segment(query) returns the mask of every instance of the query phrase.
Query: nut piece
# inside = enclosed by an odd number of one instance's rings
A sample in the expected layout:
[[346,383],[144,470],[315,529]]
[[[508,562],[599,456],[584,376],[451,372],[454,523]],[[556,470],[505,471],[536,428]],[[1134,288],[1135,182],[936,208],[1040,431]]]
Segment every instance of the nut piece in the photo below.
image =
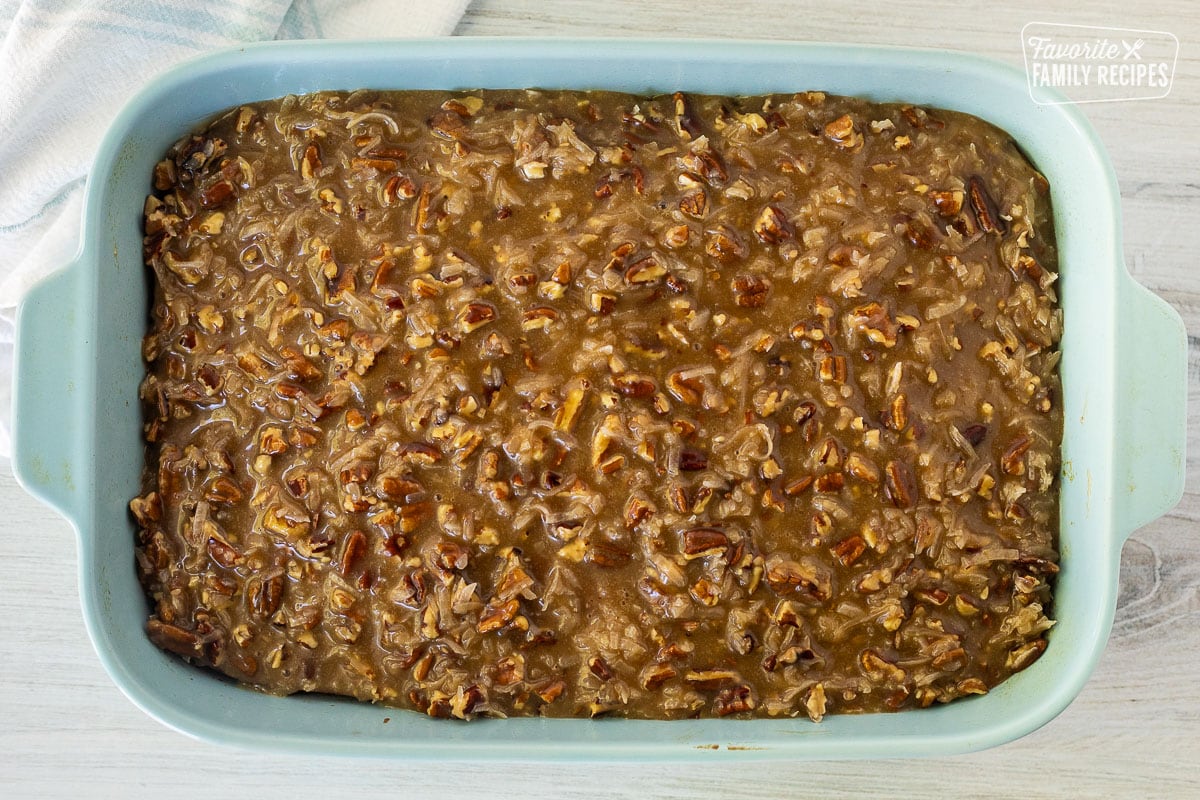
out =
[[701,557],[724,551],[729,544],[729,538],[724,532],[714,528],[696,528],[685,531],[683,535],[683,553],[690,558]]
[[826,124],[824,131],[827,138],[839,147],[848,150],[857,150],[863,145],[864,139],[863,135],[859,132],[853,119],[848,113]]
[[794,230],[783,211],[776,206],[770,205],[764,208],[754,225],[755,234],[761,241],[767,244],[777,244],[793,236]]
[[862,537],[857,535],[853,535],[837,543],[832,549],[833,554],[843,566],[852,566],[862,555],[866,549],[866,544]]
[[638,373],[625,373],[612,376],[611,382],[614,389],[619,393],[627,397],[636,398],[644,398],[653,396],[657,390],[657,385],[650,376]]
[[256,579],[250,583],[247,590],[250,607],[253,613],[260,618],[268,618],[278,610],[282,600],[284,585],[284,579],[282,575],[275,575],[271,577]]
[[476,627],[479,633],[487,633],[501,629],[513,621],[519,609],[519,600],[515,598],[506,601],[489,603],[483,610]]
[[467,333],[474,331],[494,321],[497,315],[495,307],[489,303],[477,302],[471,302],[459,313],[458,324],[461,331]]
[[972,209],[980,228],[987,233],[996,233],[1003,235],[1007,233],[1007,222],[1001,217],[997,207],[982,179],[977,175],[971,177],[968,182],[968,193]]
[[830,598],[832,591],[832,576],[827,567],[811,557],[806,557],[799,561],[788,559],[778,555],[774,555],[767,559],[765,577],[767,582],[776,593],[782,595],[790,595],[794,594],[811,601],[822,602]]
[[851,329],[863,333],[869,341],[890,348],[895,346],[897,342],[897,327],[891,318],[887,310],[878,302],[871,302],[856,307],[847,316],[847,323]]
[[895,460],[888,462],[885,468],[885,491],[889,500],[898,508],[909,508],[914,505],[916,496],[916,489],[914,480],[907,466]]
[[1023,457],[1032,444],[1032,440],[1026,434],[1020,434],[1012,440],[1002,455],[1000,461],[1002,470],[1007,474],[1016,476],[1024,474],[1025,468]]
[[594,564],[601,567],[612,568],[622,567],[630,563],[633,555],[627,550],[618,546],[602,542],[598,542],[589,546],[585,558],[586,563]]
[[551,326],[559,317],[558,312],[551,308],[542,306],[544,307],[535,307],[523,312],[522,321],[522,329],[526,331],[540,331],[545,332],[549,330]]
[[845,470],[852,476],[865,483],[878,484],[881,477],[879,468],[864,456],[856,452],[852,452],[845,458]]
[[765,305],[770,288],[770,284],[766,279],[751,275],[739,275],[731,283],[737,305],[746,308],[757,308]]
[[171,624],[167,624],[156,618],[151,618],[147,624],[147,632],[151,641],[159,647],[185,657],[201,659],[203,655],[203,644],[199,636],[192,632]]
[[702,218],[707,210],[707,193],[702,189],[698,189],[685,195],[679,202],[679,208],[683,213],[695,218]]
[[728,226],[720,225],[706,231],[705,252],[722,264],[730,264],[742,260],[747,256],[749,251],[747,246],[738,233]]
[[633,264],[625,271],[625,281],[632,285],[642,285],[652,283],[666,275],[666,271],[654,256],[646,256]]
[[931,190],[929,196],[940,214],[945,217],[956,217],[961,211],[963,206],[964,194],[961,190],[951,190],[947,191]]
[[860,663],[865,674],[875,682],[890,682],[895,684],[902,683],[908,677],[904,670],[883,658],[880,654],[869,648],[860,654]]

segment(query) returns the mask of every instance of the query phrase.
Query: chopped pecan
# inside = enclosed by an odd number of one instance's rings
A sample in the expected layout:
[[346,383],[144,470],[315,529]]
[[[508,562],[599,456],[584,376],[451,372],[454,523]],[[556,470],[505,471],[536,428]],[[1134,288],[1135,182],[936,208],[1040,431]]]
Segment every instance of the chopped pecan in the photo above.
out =
[[725,225],[719,225],[706,231],[705,250],[709,256],[724,264],[729,264],[744,259],[748,254],[749,250],[742,238],[733,228]]
[[777,244],[792,237],[794,233],[794,229],[787,217],[781,209],[773,205],[768,205],[763,209],[754,225],[755,234],[761,241],[767,244]]
[[832,576],[829,569],[814,559],[807,557],[798,561],[775,555],[767,559],[765,577],[768,584],[778,594],[796,594],[821,603],[830,598],[832,591]]
[[729,538],[723,531],[713,528],[697,528],[688,530],[683,533],[683,553],[690,557],[697,557],[723,551],[729,544]]
[[683,196],[679,203],[679,208],[683,213],[695,218],[703,218],[707,209],[707,193],[702,189],[697,189]]
[[770,288],[770,283],[766,279],[751,275],[740,275],[733,279],[731,285],[737,305],[746,308],[756,308],[765,305]]
[[614,389],[619,393],[627,397],[644,398],[653,396],[657,389],[657,385],[650,376],[638,373],[624,373],[612,377],[611,381]]
[[197,634],[174,625],[166,623],[156,618],[151,618],[147,623],[147,632],[151,640],[159,647],[182,656],[199,659],[203,658],[203,642]]
[[1024,456],[1033,443],[1030,437],[1024,434],[1020,434],[1011,441],[1002,455],[1000,461],[1001,467],[1006,474],[1013,475],[1022,475],[1025,471]]
[[1007,223],[1001,216],[995,202],[989,192],[982,179],[978,175],[969,177],[968,186],[968,194],[971,207],[980,228],[986,233],[996,233],[1003,235],[1007,233]]
[[910,508],[916,503],[916,489],[915,482],[907,466],[900,462],[893,460],[888,462],[885,468],[885,491],[889,500],[898,508]]

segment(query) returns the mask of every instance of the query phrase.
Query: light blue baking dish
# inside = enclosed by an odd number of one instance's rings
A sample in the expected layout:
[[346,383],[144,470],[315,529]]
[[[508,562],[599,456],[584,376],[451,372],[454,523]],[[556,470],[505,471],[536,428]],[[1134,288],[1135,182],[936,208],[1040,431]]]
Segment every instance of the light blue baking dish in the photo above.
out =
[[[754,42],[445,39],[370,43],[272,43],[206,56],[157,77],[121,112],[103,142],[88,182],[83,244],[74,262],[33,289],[19,311],[15,396],[15,470],[23,486],[69,518],[78,533],[82,611],[97,652],[116,684],[148,714],[185,733],[216,742],[271,750],[400,758],[476,759],[851,758],[945,754],[989,747],[1031,732],[1059,713],[1080,691],[1103,650],[1114,615],[1120,548],[1130,532],[1169,510],[1182,495],[1185,433],[1185,335],[1181,319],[1167,304],[1131,280],[1123,264],[1117,184],[1101,144],[1077,107],[1034,105],[1020,71],[970,56],[893,48]],[[319,89],[529,87],[662,92],[674,90],[739,94],[819,89],[885,101],[907,101],[974,113],[1009,131],[1053,186],[1066,324],[1062,363],[1065,409],[1061,511],[1061,565],[1050,645],[1042,659],[986,696],[900,714],[829,717],[820,725],[801,720],[599,721],[520,719],[463,724],[429,719],[413,713],[320,697],[277,698],[249,691],[158,651],[142,632],[148,611],[134,569],[134,529],[125,503],[138,490],[142,451],[137,385],[143,373],[139,344],[147,323],[147,277],[141,261],[140,215],[153,164],[172,142],[222,109],[245,102]]]

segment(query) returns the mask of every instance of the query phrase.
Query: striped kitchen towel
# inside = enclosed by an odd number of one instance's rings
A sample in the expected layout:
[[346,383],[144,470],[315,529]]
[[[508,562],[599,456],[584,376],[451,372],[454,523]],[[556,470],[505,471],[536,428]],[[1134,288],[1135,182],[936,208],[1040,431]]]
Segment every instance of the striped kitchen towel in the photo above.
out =
[[309,38],[379,38],[451,34],[470,0],[224,0],[219,3],[198,3],[193,0],[0,0],[0,215],[0,459],[9,456],[13,338],[13,323],[17,304],[31,284],[70,261],[78,246],[84,180],[98,143],[118,110],[151,76],[183,59],[226,46],[259,40]]

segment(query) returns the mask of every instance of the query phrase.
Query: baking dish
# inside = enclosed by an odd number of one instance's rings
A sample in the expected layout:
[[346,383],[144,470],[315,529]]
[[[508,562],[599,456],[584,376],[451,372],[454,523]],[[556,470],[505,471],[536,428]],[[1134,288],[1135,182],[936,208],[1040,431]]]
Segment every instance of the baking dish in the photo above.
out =
[[[70,265],[33,289],[19,311],[15,394],[14,468],[24,487],[68,517],[78,533],[83,614],[100,658],[118,686],[150,715],[193,736],[229,744],[284,751],[411,758],[513,759],[838,758],[945,754],[996,745],[1036,729],[1061,711],[1080,691],[1104,647],[1114,613],[1121,544],[1131,531],[1169,510],[1182,494],[1186,358],[1183,323],[1168,305],[1132,281],[1122,264],[1117,185],[1103,148],[1077,107],[1034,105],[1020,71],[969,56],[890,48],[757,42],[448,39],[404,42],[270,43],[206,56],[157,77],[120,113],[101,146],[88,184],[81,251]],[[148,277],[142,265],[140,217],[154,162],[173,141],[220,110],[244,102],[321,89],[529,87],[758,94],[815,88],[882,101],[906,101],[974,113],[1011,133],[1053,186],[1066,329],[1062,345],[1065,423],[1061,491],[1061,571],[1050,645],[1042,659],[986,695],[936,708],[887,715],[833,716],[816,726],[805,719],[648,721],[519,719],[456,724],[391,709],[318,696],[274,697],[251,692],[157,650],[142,632],[148,611],[133,566],[134,529],[125,504],[138,490],[142,462],[141,419],[136,389],[144,371],[139,347],[147,322]]]

